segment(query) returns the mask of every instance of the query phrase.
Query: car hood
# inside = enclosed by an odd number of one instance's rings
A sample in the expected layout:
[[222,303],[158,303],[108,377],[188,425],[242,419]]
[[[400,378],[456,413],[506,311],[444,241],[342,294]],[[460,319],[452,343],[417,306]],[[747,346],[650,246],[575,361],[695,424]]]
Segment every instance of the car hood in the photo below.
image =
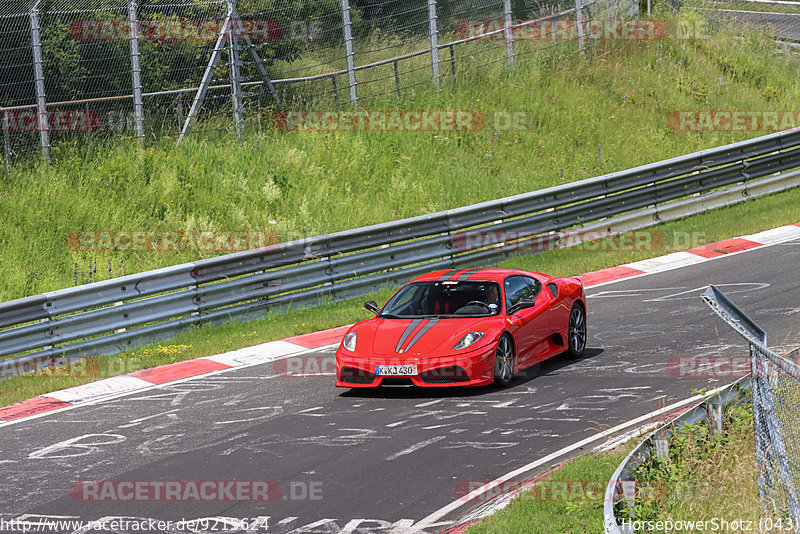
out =
[[491,334],[503,321],[497,317],[486,318],[443,318],[421,319],[390,319],[374,318],[371,330],[373,331],[372,352],[377,355],[395,355],[400,354],[412,356],[440,356],[451,353],[455,354],[452,349],[468,332],[477,330],[485,332],[486,336],[472,348],[476,348],[493,339]]

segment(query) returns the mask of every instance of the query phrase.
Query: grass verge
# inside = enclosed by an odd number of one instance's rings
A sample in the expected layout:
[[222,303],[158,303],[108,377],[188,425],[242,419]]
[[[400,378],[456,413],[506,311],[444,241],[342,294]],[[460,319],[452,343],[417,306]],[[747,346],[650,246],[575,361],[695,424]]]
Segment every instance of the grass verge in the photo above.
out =
[[[676,433],[671,441],[668,459],[660,459],[654,455],[637,470],[636,479],[649,487],[660,488],[643,499],[640,494],[629,514],[637,520],[646,521],[698,522],[707,524],[708,528],[698,527],[696,531],[712,530],[715,523],[718,531],[734,531],[738,528],[723,528],[726,523],[740,525],[749,521],[753,531],[758,531],[760,512],[758,495],[752,408],[749,404],[725,411],[722,433],[711,434],[708,425],[703,422],[687,426]],[[695,531],[691,528],[684,528],[685,531]]]
[[596,534],[603,531],[603,505],[605,488],[615,469],[633,447],[635,442],[630,442],[607,452],[582,455],[540,478],[531,490],[523,492],[507,506],[468,528],[467,534]]

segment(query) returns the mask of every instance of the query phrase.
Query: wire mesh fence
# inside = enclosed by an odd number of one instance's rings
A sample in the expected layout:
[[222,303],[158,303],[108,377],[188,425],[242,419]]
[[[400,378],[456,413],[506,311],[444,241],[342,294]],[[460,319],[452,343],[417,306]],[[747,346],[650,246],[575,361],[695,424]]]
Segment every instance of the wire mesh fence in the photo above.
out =
[[753,397],[758,487],[762,509],[772,518],[791,518],[796,525],[800,519],[800,508],[797,485],[800,480],[800,368],[795,359],[783,357],[763,346],[750,343],[753,377]]
[[766,333],[714,286],[710,286],[702,297],[719,316],[748,341],[751,361],[751,385],[753,409],[758,494],[762,512],[762,525],[774,524],[777,530],[788,530],[800,532],[800,502],[798,498],[798,483],[800,479],[800,363],[800,349],[796,349],[784,355],[780,355],[768,347]]
[[583,22],[593,17],[630,18],[638,16],[638,4],[630,0],[248,0],[34,0],[30,3],[14,0],[0,5],[0,97],[5,163],[40,152],[47,159],[54,145],[90,143],[109,138],[127,138],[145,145],[167,136],[178,138],[212,132],[235,139],[272,126],[278,109],[365,109],[390,105],[421,89],[446,89],[450,83],[495,63],[512,66],[518,59],[544,54],[569,54],[587,45]]

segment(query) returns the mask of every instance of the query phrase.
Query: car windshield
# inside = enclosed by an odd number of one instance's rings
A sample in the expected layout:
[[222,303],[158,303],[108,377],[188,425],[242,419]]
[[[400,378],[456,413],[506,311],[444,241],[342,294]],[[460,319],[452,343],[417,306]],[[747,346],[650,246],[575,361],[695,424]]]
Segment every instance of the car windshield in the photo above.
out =
[[387,304],[378,316],[385,318],[455,317],[482,317],[500,314],[502,305],[498,283],[486,281],[429,281],[411,283],[401,289]]

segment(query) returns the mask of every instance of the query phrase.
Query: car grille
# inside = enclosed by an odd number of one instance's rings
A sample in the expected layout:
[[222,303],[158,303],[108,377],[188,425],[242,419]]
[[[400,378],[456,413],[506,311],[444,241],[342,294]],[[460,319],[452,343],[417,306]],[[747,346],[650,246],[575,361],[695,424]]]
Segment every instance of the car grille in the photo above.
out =
[[444,384],[464,382],[469,381],[469,378],[465,370],[459,366],[447,366],[420,373],[420,378],[427,384]]
[[345,366],[341,368],[340,381],[355,384],[370,384],[375,380],[376,376],[374,373],[355,368]]

